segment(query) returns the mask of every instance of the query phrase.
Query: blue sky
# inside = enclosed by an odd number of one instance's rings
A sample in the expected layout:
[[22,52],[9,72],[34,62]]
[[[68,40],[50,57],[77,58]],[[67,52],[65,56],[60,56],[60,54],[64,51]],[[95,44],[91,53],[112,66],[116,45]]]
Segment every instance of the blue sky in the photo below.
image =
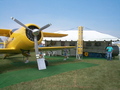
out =
[[40,28],[41,27],[49,23],[53,23],[51,24],[53,25],[45,30],[47,32],[55,32],[59,30],[64,30],[77,29],[78,26],[83,26],[84,28],[84,30],[95,30],[104,33],[112,35],[120,38],[120,0],[0,0],[0,28],[9,29],[17,28],[22,27],[16,23],[13,21],[12,21],[10,17],[12,16],[24,23],[24,24],[31,23],[37,24]]

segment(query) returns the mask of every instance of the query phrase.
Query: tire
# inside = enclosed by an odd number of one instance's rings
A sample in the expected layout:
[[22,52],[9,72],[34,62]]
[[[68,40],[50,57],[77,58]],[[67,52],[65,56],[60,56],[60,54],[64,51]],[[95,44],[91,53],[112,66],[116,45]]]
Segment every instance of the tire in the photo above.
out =
[[48,62],[49,61],[45,60],[46,68],[48,66]]
[[84,54],[87,58],[88,56],[88,52],[85,52]]

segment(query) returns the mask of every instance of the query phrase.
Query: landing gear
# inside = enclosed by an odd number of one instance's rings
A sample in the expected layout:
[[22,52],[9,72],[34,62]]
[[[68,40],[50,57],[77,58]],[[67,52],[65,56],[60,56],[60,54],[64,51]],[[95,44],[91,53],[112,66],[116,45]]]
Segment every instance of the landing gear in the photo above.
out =
[[3,59],[6,59],[6,57],[3,57]]
[[48,61],[46,59],[45,62],[46,66],[48,66]]
[[6,59],[7,57],[6,53],[5,55],[4,53],[3,59]]

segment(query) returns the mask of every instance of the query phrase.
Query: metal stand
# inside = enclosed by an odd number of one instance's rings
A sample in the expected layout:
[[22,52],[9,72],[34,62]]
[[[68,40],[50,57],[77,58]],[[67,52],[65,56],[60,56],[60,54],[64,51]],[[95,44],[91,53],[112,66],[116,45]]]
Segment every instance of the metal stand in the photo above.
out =
[[77,54],[78,45],[76,48],[76,59],[82,60],[83,58],[83,54]]
[[23,62],[25,62],[24,58],[24,54],[23,57]]
[[76,59],[82,60],[83,59],[83,55],[81,54],[77,54]]

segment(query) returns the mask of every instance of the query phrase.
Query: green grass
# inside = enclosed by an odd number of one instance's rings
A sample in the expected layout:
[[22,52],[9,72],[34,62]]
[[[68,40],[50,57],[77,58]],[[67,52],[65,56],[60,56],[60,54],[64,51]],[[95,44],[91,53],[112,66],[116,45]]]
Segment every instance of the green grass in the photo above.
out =
[[65,72],[71,71],[74,70],[86,68],[94,66],[96,66],[99,64],[94,64],[82,62],[78,62],[80,63],[72,63],[59,65],[55,65],[47,67],[47,69],[45,70],[38,71],[38,69],[36,68],[25,69],[23,70],[15,71],[4,73],[0,75],[0,88],[1,88],[12,85],[23,82],[34,80],[36,79],[48,77],[58,74]]
[[[52,66],[56,67],[60,67],[63,65],[69,65],[71,66],[71,68],[73,63],[73,68],[75,67],[74,64],[77,63],[79,64],[80,63],[84,65],[86,63],[97,65],[92,67],[82,68],[74,69],[70,71],[71,70],[64,71],[64,69],[62,69],[66,67],[61,68],[57,71],[61,73],[53,74],[53,75],[42,78],[38,77],[40,78],[33,79],[30,81],[24,81],[24,79],[27,79],[27,70],[31,70],[28,72],[33,72],[34,73],[30,75],[33,76],[40,76],[38,73],[36,75],[35,71],[37,72],[37,65],[36,60],[34,56],[34,53],[30,53],[32,54],[32,57],[30,59],[31,62],[28,64],[24,64],[22,59],[22,55],[18,55],[13,57],[9,57],[8,59],[3,60],[1,56],[0,61],[0,77],[6,78],[5,77],[5,74],[10,73],[21,71],[24,71],[23,76],[23,81],[19,83],[2,88],[0,90],[120,90],[120,62],[118,58],[118,57],[115,59],[111,61],[107,61],[106,59],[94,58],[83,58],[83,60],[78,60],[74,58],[76,57],[72,57],[68,60],[63,62],[63,58],[65,57],[48,57],[47,55],[46,59],[49,60],[49,64],[48,68],[50,68]],[[55,69],[51,72],[51,73],[55,73]],[[62,70],[65,72],[60,72],[60,70]],[[49,72],[50,74],[50,70]],[[28,74],[29,77],[29,73]],[[47,73],[46,75],[48,75]],[[2,76],[3,74],[4,76]],[[18,74],[19,76],[19,73]]]

